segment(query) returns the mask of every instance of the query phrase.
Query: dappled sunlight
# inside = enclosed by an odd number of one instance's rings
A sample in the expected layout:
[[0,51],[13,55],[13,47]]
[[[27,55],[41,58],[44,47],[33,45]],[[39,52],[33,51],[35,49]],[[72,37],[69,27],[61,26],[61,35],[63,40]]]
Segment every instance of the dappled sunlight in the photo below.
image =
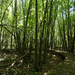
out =
[[[49,75],[61,75],[59,74],[65,75],[72,75],[68,72],[71,70],[75,68],[75,0],[0,0],[0,75],[4,75],[2,74],[9,75],[47,75],[49,70],[53,74],[49,74]],[[57,74],[56,70],[60,71]],[[60,65],[62,66],[59,66]],[[63,74],[64,73],[66,74]]]
[[67,73],[68,75],[70,74],[68,73]]
[[4,61],[4,58],[0,58],[0,61]]
[[71,63],[67,63],[65,64],[69,64]]
[[46,71],[43,75],[47,75]]
[[65,61],[69,62],[67,61],[71,61],[68,59],[66,60]]
[[11,66],[14,66],[15,63],[12,63]]
[[53,53],[52,58],[53,60],[57,60],[59,58],[54,54]]
[[[19,57],[20,56],[14,53],[11,54],[3,53],[3,52],[1,52],[1,57],[5,57],[6,59],[9,58],[8,61],[6,61],[7,64],[9,62],[9,64],[8,64],[9,66],[4,69],[7,71],[10,69],[10,72],[12,72],[12,70],[14,70],[17,71],[18,67],[19,69],[25,69],[25,72],[28,73],[28,67],[30,70],[31,71],[31,68],[30,67],[33,66],[34,64],[32,64],[32,63],[28,62],[29,64],[27,64],[27,66],[26,65],[22,66],[22,63],[23,63],[23,58],[18,61],[17,61],[17,63],[15,63],[16,61],[13,61],[15,59]],[[42,75],[47,75],[48,70],[52,67],[55,67],[61,61],[61,59],[59,59],[59,56],[56,55],[56,54],[53,54],[49,53],[47,58],[49,58],[47,59],[46,64],[43,65],[43,69],[41,70],[42,71]],[[5,60],[3,60],[5,65]],[[34,53],[32,55],[33,58],[35,58],[33,57]],[[12,66],[12,69],[9,68]],[[12,61],[11,65],[10,63]],[[57,60],[59,59],[60,61]],[[8,74],[10,74],[9,72]],[[2,59],[1,59],[2,60]],[[1,62],[2,63],[2,62]],[[10,65],[9,64],[10,64]]]
[[56,52],[60,52],[60,50],[55,50]]
[[65,59],[68,59],[68,57],[65,57]]
[[75,65],[75,62],[73,62],[74,63]]
[[71,60],[68,60],[70,59],[66,60],[68,62]]
[[54,58],[56,55],[53,55]]
[[69,53],[67,51],[55,50],[56,52],[65,53]]
[[72,66],[75,66],[75,64],[72,64]]
[[23,61],[24,60],[20,60],[18,61],[22,63]]

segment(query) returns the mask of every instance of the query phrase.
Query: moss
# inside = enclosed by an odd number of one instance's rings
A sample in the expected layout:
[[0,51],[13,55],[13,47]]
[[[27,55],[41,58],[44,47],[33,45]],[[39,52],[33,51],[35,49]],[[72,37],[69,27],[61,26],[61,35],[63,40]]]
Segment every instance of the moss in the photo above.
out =
[[56,70],[55,69],[51,69],[49,73],[46,75],[52,75],[56,74]]

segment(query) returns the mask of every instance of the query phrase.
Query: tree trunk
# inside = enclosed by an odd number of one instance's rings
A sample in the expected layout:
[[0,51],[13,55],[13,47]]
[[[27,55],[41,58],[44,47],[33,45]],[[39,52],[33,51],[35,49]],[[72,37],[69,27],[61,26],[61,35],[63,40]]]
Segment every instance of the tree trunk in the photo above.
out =
[[37,40],[38,36],[37,30],[38,20],[38,14],[37,9],[38,5],[37,0],[35,2],[35,7],[36,15],[36,19],[35,32],[35,61],[34,66],[35,64],[35,69],[37,69],[37,42],[38,44]]

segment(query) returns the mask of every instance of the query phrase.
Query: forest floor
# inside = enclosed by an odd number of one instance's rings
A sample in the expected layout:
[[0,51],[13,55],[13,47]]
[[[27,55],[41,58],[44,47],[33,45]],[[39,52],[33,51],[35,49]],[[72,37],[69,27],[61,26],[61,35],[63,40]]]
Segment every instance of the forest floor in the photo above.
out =
[[[11,67],[7,73],[5,74],[6,71],[13,62],[14,60],[20,57],[21,56],[17,54],[13,51],[15,50],[1,50],[0,53],[0,75],[42,75],[46,73],[51,69],[54,67],[56,67],[59,63],[63,61],[62,57],[61,57],[56,53],[51,53],[51,50],[49,54],[48,52],[48,56],[46,56],[46,60],[45,64],[40,67],[39,68],[38,72],[37,73],[33,67],[34,65],[34,52],[30,55],[33,55],[31,57],[33,60],[33,62],[30,62],[29,58],[27,62],[29,63],[23,64],[23,60],[22,59],[18,61],[15,65]],[[42,55],[42,62],[43,60],[43,53]]]
[[[27,63],[28,62],[29,63],[23,64],[22,65],[23,61],[22,59],[17,62],[14,66],[12,66],[6,74],[3,73],[6,72],[7,68],[11,65],[14,60],[20,57],[21,56],[17,54],[13,51],[15,50],[9,50],[11,51],[7,50],[4,50],[0,51],[0,75],[71,75],[75,75],[75,53],[73,54],[66,51],[56,50],[54,51],[53,49],[52,53],[50,50],[47,57],[46,55],[46,60],[45,64],[40,67],[39,68],[38,72],[37,73],[33,67],[34,65],[34,52],[33,52],[31,57],[33,60],[33,62],[30,62],[30,60],[26,57],[27,58],[26,61],[28,59]],[[43,54],[42,56],[42,62],[43,60]]]
[[74,54],[66,52],[67,51],[63,51],[55,50],[55,51],[60,53],[64,55],[65,56],[65,60],[60,63],[54,68],[50,70],[47,74],[48,75],[75,75],[75,52]]

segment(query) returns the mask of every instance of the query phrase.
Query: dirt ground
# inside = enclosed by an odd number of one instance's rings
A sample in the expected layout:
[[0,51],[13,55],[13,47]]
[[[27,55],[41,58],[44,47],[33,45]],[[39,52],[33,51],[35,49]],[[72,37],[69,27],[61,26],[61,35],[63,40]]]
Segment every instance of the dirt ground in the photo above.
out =
[[[13,61],[19,57],[20,57],[17,53],[16,55],[14,51],[5,50],[7,51],[2,50],[4,51],[0,51],[0,75],[2,74],[7,75],[44,75],[42,74],[49,72],[47,71],[51,71],[49,70],[57,66],[63,59],[61,58],[62,57],[56,54],[48,53],[48,55],[47,55],[45,64],[40,67],[38,67],[39,69],[37,73],[33,67],[34,65],[34,52],[31,56],[33,60],[33,62],[29,62],[25,64],[23,64],[23,60],[22,59],[17,62],[6,74],[5,71],[6,73],[6,69],[8,69],[8,68],[12,63]],[[30,61],[29,58],[28,61]],[[43,61],[43,56],[42,59]]]

